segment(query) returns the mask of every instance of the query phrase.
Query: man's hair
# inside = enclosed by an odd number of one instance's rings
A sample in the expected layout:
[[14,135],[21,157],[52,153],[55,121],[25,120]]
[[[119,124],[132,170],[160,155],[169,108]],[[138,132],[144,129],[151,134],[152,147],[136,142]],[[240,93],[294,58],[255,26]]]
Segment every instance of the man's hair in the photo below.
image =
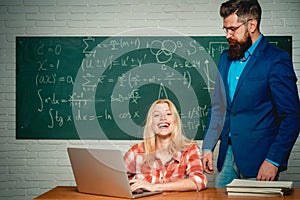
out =
[[252,19],[256,19],[257,21],[257,28],[259,29],[261,19],[262,11],[261,7],[258,1],[256,0],[229,0],[229,1],[222,3],[220,9],[220,15],[221,17],[226,18],[230,15],[235,13],[238,17],[238,20],[242,22],[244,22],[247,20]]

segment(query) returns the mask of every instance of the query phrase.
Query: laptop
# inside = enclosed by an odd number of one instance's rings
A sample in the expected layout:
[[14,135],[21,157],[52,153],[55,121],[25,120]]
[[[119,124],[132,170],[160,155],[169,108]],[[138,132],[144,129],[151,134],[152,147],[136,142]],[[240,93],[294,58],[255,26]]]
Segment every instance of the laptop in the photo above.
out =
[[77,187],[78,192],[92,194],[110,196],[126,198],[137,198],[152,195],[159,194],[163,191],[158,191],[152,192],[146,191],[135,193],[131,191],[129,182],[128,177],[125,166],[122,153],[120,150],[96,149],[74,148],[68,148],[67,150],[70,160],[73,173]]

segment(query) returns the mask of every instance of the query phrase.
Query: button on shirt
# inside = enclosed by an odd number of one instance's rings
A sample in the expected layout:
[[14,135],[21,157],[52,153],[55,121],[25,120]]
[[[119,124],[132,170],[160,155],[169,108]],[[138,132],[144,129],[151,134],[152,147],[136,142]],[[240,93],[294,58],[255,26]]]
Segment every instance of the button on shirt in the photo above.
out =
[[142,179],[154,184],[161,183],[172,182],[184,179],[189,178],[196,184],[198,192],[199,191],[206,188],[208,181],[206,177],[203,173],[203,169],[200,157],[199,147],[195,144],[192,144],[184,149],[184,151],[173,154],[172,159],[164,165],[163,165],[161,160],[157,156],[153,163],[151,167],[146,163],[144,161],[144,156],[145,152],[144,147],[144,143],[140,143],[133,146],[125,153],[124,158],[125,165],[128,173],[135,175],[131,178]]

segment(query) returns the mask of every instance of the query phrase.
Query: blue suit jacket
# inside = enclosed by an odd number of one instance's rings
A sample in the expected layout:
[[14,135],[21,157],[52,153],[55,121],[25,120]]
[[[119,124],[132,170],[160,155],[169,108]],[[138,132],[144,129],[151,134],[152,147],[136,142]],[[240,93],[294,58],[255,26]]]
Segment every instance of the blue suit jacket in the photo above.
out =
[[231,132],[232,146],[234,157],[238,168],[242,174],[248,177],[256,177],[259,169],[262,163],[266,158],[280,164],[280,171],[285,170],[290,153],[300,131],[300,105],[296,82],[297,78],[294,72],[290,55],[286,52],[268,43],[264,36],[251,56],[241,75],[232,101],[229,96],[229,89],[227,81],[227,77],[231,61],[227,56],[228,52],[227,50],[222,53],[218,67],[220,73],[216,81],[215,95],[214,95],[209,113],[209,121],[203,143],[203,149],[214,149],[218,139],[221,139],[217,167],[220,171],[223,165],[228,144],[228,133]]

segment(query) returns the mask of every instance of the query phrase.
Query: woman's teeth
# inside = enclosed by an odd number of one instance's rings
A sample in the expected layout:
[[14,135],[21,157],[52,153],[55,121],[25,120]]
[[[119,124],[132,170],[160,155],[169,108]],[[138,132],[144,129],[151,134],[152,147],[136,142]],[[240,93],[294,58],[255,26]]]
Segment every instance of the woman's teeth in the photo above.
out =
[[169,125],[169,123],[162,123],[158,125],[159,128],[168,127]]

